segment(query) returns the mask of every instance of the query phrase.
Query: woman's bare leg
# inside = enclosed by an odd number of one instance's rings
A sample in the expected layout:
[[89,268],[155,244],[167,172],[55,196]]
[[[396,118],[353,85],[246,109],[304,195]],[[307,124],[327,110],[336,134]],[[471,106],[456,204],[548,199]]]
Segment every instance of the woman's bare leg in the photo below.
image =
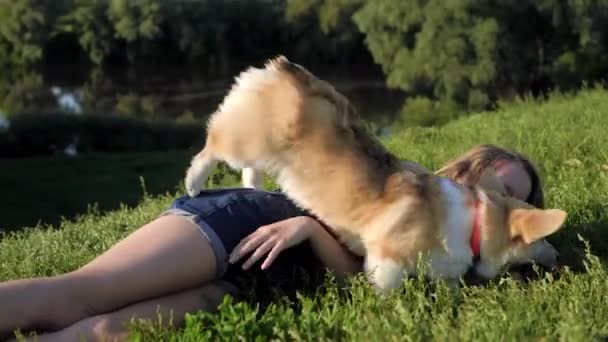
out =
[[165,326],[180,327],[184,322],[185,313],[194,313],[200,310],[211,312],[215,310],[227,293],[222,287],[214,284],[210,284],[198,288],[133,304],[116,311],[84,319],[60,331],[54,333],[38,336],[36,341],[43,342],[98,341],[120,341],[127,340],[129,336],[128,323],[133,319],[145,319],[157,323],[161,322]]
[[216,259],[209,243],[200,231],[199,227],[184,217],[173,215],[165,215],[145,225],[85,266],[73,272],[55,277],[18,280],[0,284],[0,335],[18,329],[45,328],[60,329],[86,317],[108,312],[132,303],[201,285],[213,279],[216,271]]

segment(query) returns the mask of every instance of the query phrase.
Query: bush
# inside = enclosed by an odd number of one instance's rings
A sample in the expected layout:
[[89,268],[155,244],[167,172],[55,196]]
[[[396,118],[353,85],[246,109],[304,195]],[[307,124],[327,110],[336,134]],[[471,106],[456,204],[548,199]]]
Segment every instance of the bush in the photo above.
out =
[[461,113],[458,106],[455,102],[447,100],[441,101],[434,101],[425,97],[415,97],[407,100],[401,111],[400,116],[397,123],[406,126],[435,126],[442,125],[458,117]]
[[130,152],[163,151],[189,148],[195,146],[201,146],[203,142],[203,133],[202,125],[178,123],[167,121],[146,121],[125,117],[106,115],[77,115],[61,113],[37,113],[17,115],[11,118],[10,127],[0,132],[0,157],[24,157],[57,153],[63,153],[64,149],[73,143],[79,153],[96,152]]

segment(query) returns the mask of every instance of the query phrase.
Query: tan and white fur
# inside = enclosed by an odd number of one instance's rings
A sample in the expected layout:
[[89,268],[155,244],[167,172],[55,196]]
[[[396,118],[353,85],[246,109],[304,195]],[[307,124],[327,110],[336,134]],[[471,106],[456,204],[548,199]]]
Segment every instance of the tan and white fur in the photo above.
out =
[[[532,262],[547,268],[552,269],[558,266],[558,260],[559,252],[546,239],[542,239],[530,245],[529,253],[518,260],[513,260],[511,264],[528,264]],[[241,178],[243,187],[258,189],[263,189],[264,172],[263,169],[255,169],[251,167],[247,167],[242,169]],[[492,175],[486,175],[485,180],[485,184],[479,184],[484,188],[489,190],[498,192],[506,197],[508,193],[499,179],[492,174],[496,171],[493,169],[489,170]],[[400,168],[408,170],[416,174],[428,174],[431,172],[420,165],[410,161],[404,160],[400,160]]]
[[289,197],[325,222],[351,251],[366,258],[365,267],[376,287],[383,291],[400,286],[404,274],[416,274],[419,258],[431,265],[427,275],[434,278],[441,277],[456,281],[474,264],[468,241],[472,227],[475,200],[481,200],[481,258],[476,268],[481,275],[492,279],[505,264],[527,255],[534,242],[556,231],[563,224],[566,214],[560,210],[540,210],[532,208],[523,202],[504,197],[498,193],[464,187],[445,179],[429,174],[419,174],[403,168],[399,160],[371,135],[349,101],[326,82],[319,79],[302,67],[280,56],[268,62],[264,68],[249,68],[238,76],[234,85],[207,124],[207,136],[204,149],[194,157],[186,176],[186,187],[189,195],[196,196],[218,160],[224,161],[234,168],[264,169],[276,177],[278,183]]

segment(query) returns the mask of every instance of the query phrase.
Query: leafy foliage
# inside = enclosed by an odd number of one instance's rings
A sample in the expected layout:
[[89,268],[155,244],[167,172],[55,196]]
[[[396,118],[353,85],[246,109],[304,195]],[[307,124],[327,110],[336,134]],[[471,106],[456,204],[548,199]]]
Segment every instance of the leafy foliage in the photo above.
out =
[[388,85],[412,93],[419,91],[443,100],[466,104],[473,110],[485,109],[491,100],[484,94],[495,75],[495,68],[493,56],[498,28],[495,20],[474,15],[475,10],[473,1],[444,1],[396,2],[387,0],[367,4],[355,16],[355,21],[366,34],[366,41],[376,60],[381,62],[386,73]]
[[39,88],[43,82],[42,77],[37,73],[18,68],[12,70],[8,70],[0,75],[0,113],[17,113],[28,109],[28,98],[27,94]]
[[577,1],[573,0],[512,1],[504,0],[377,0],[238,0],[172,1],[150,0],[17,0],[0,2],[0,65],[30,65],[55,58],[63,61],[86,59],[98,65],[152,62],[175,64],[187,62],[201,64],[224,71],[239,64],[250,64],[282,52],[302,64],[347,64],[370,63],[372,59],[383,68],[388,86],[405,92],[408,98],[402,110],[405,123],[430,125],[444,123],[465,113],[496,108],[498,101],[528,94],[543,95],[552,89],[574,89],[586,82],[605,81],[608,74],[608,0]]
[[[30,0],[17,0],[9,2],[7,1],[0,2],[0,47],[3,47],[1,55],[3,55],[10,64],[27,64],[42,58],[42,49],[41,44],[44,38],[44,33],[47,28],[44,15],[45,5],[42,1]],[[38,8],[33,7],[36,3]]]
[[[204,62],[216,66],[225,66],[232,62],[247,62],[256,61],[282,52],[302,61],[315,62],[319,60],[343,61],[361,59],[360,55],[368,56],[362,44],[362,37],[349,20],[350,30],[341,34],[329,34],[320,30],[315,16],[306,16],[288,23],[285,17],[286,0],[186,1],[136,0],[64,0],[49,2],[34,0],[10,1],[0,2],[0,63],[15,65],[30,65],[45,59],[45,52],[61,53],[63,58],[76,58],[80,56],[66,56],[64,50],[52,48],[60,43],[71,45],[77,43],[90,61],[96,64],[115,62],[132,64],[141,59],[157,62]],[[299,44],[293,44],[295,38]]]
[[100,64],[106,56],[110,53],[113,43],[113,30],[110,22],[105,15],[107,0],[74,0],[72,11],[60,17],[57,22],[56,27],[57,34],[66,34],[77,37],[79,43],[83,50],[87,52],[90,59],[93,63]]
[[429,124],[445,123],[461,113],[495,108],[498,99],[508,99],[530,93],[536,95],[544,93],[552,88],[569,89],[579,87],[584,81],[591,82],[605,79],[608,72],[608,2],[604,0],[579,1],[559,0],[530,1],[480,0],[365,1],[357,0],[323,1],[319,0],[298,0],[289,3],[288,12],[295,16],[302,13],[317,12],[324,30],[341,29],[341,23],[350,17],[365,36],[365,42],[375,61],[383,67],[389,86],[405,91],[411,97],[403,108],[406,123]]

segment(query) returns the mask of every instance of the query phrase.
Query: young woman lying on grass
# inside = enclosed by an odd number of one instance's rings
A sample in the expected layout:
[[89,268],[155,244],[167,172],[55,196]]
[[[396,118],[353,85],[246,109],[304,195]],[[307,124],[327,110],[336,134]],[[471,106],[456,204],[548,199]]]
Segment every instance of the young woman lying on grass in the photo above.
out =
[[[162,322],[170,322],[177,326],[182,325],[185,313],[214,310],[226,294],[236,294],[247,289],[238,285],[248,282],[260,270],[284,272],[299,267],[312,274],[331,270],[340,278],[361,270],[361,260],[350,254],[319,222],[297,207],[282,194],[248,189],[222,189],[205,191],[195,198],[183,197],[176,200],[168,211],[155,220],[143,226],[88,264],[73,272],[53,277],[18,280],[0,283],[0,335],[18,329],[34,329],[55,331],[38,336],[39,341],[122,340],[127,338],[129,333],[127,324],[132,318],[157,319],[159,314],[163,317]],[[496,167],[499,177],[514,196],[542,206],[542,194],[538,175],[529,162],[520,156],[492,146],[483,146],[469,152],[459,159],[438,171],[461,182],[474,182],[486,167]],[[279,288],[285,285],[279,281],[269,285]]]

